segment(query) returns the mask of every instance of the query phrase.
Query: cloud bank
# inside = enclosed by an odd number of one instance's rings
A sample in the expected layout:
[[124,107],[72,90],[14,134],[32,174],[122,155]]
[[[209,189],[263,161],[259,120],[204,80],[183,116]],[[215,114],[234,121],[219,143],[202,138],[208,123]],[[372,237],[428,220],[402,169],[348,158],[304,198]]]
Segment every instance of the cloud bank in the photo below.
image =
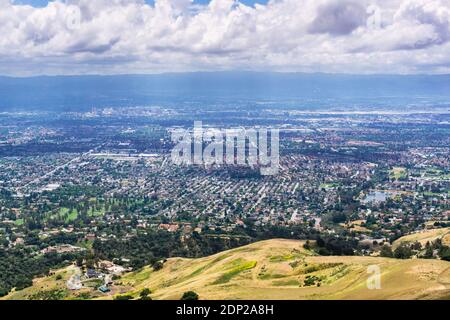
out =
[[153,6],[141,0],[77,0],[55,1],[42,8],[16,4],[8,0],[0,0],[0,74],[10,75],[63,74],[103,74],[230,70],[248,70],[304,72],[377,73],[450,73],[450,0],[271,0],[265,5],[247,6],[236,0],[213,0],[207,5],[198,5],[189,0],[156,0]]

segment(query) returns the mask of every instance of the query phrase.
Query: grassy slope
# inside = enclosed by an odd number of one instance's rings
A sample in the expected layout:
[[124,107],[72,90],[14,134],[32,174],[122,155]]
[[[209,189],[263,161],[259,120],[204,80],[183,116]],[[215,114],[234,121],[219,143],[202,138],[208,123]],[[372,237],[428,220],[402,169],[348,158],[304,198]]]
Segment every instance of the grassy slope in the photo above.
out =
[[[194,260],[184,259],[169,259],[163,270],[156,272],[146,269],[141,272],[128,274],[121,281],[136,289],[132,293],[136,295],[142,288],[150,288],[153,292],[152,297],[156,299],[179,299],[183,292],[194,289],[203,299],[425,299],[442,298],[450,295],[450,263],[436,260],[401,260],[367,257],[321,257],[304,250],[300,241],[280,240],[270,240],[261,242],[208,257]],[[367,270],[368,265],[379,265],[382,272],[382,290],[368,290],[366,283],[368,275]],[[304,280],[308,275],[322,278],[321,286],[303,287]]]
[[[77,268],[72,266],[56,271],[53,275],[46,277],[38,278],[33,281],[33,286],[19,291],[12,291],[8,296],[1,299],[16,300],[27,300],[29,296],[34,295],[42,291],[62,290],[66,290],[66,286],[65,283],[72,275],[77,273]],[[57,280],[57,275],[61,275],[61,279]]]
[[409,243],[418,241],[424,246],[428,241],[430,242],[434,241],[439,238],[442,238],[444,244],[449,245],[449,243],[450,227],[449,228],[445,228],[433,229],[418,233],[411,234],[400,238],[393,242],[393,249],[397,248],[402,242]]
[[[136,297],[143,288],[151,288],[153,299],[179,299],[184,292],[191,290],[196,291],[202,299],[388,299],[433,299],[450,298],[450,262],[434,260],[402,260],[368,257],[321,257],[303,249],[303,242],[291,240],[270,240],[256,243],[200,259],[190,259],[172,258],[167,261],[162,270],[155,272],[148,267],[136,272],[124,275],[113,288],[113,294],[102,296],[95,292],[99,299],[110,299],[117,293],[127,293]],[[366,283],[368,277],[367,270],[368,265],[377,265],[382,269],[381,290],[368,290]],[[34,292],[44,290],[43,285],[52,286],[55,281],[50,278],[36,279],[35,286],[5,297],[11,299],[21,299]],[[307,276],[314,276],[321,279],[320,287],[315,286],[305,287],[304,282]],[[67,278],[71,272],[67,272],[63,278]],[[69,293],[69,298],[76,293]]]

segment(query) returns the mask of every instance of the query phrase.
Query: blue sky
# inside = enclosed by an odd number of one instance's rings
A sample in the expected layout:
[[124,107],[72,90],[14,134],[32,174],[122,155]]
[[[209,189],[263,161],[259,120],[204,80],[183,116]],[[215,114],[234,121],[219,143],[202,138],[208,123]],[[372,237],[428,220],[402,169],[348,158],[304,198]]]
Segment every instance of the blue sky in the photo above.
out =
[[[45,7],[48,2],[48,0],[17,0],[14,2],[24,4],[30,4],[36,7]],[[264,4],[268,2],[268,0],[240,0],[240,2],[245,4],[248,5],[254,5],[255,3]],[[211,1],[209,0],[194,0],[195,3],[204,4],[208,3]],[[155,2],[152,0],[146,0],[147,3],[153,4]]]

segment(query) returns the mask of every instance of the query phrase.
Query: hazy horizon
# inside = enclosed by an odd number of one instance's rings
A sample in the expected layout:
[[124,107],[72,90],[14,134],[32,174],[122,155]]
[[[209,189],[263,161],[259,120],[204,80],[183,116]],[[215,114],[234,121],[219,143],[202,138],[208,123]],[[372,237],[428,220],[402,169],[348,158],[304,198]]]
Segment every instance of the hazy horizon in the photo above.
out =
[[164,107],[181,108],[201,106],[211,108],[215,106],[225,107],[274,108],[282,107],[291,109],[308,110],[324,109],[328,110],[345,109],[345,110],[398,108],[402,110],[422,108],[449,107],[447,93],[450,92],[450,75],[365,75],[285,73],[261,72],[192,72],[190,73],[171,73],[147,75],[101,75],[30,77],[22,78],[0,77],[0,111],[40,111],[87,111],[94,107],[127,107],[157,105]]

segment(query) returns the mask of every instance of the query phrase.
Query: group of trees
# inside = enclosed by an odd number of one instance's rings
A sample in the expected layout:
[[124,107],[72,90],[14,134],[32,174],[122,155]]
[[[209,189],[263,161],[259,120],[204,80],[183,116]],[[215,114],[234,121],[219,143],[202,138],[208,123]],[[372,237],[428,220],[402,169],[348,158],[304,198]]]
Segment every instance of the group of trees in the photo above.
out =
[[408,243],[403,243],[394,250],[390,246],[386,244],[382,247],[380,252],[380,256],[385,257],[401,259],[408,259],[414,256],[424,259],[428,259],[439,258],[443,260],[450,261],[450,247],[443,244],[441,239],[437,239],[432,242],[427,242],[425,246],[418,242]]
[[157,262],[170,257],[188,257],[192,258],[215,254],[215,253],[241,246],[249,243],[249,239],[238,237],[227,237],[202,235],[195,232],[191,235],[187,237],[182,235],[182,233],[172,233],[161,230],[149,230],[144,234],[140,234],[129,240],[123,240],[113,239],[105,241],[94,241],[93,248],[96,258],[112,260],[123,258],[130,259],[129,266],[135,269],[148,265],[152,265],[157,266]]
[[36,257],[31,255],[25,249],[5,250],[0,249],[0,296],[6,295],[14,288],[20,290],[32,285],[32,281],[34,277],[48,274],[51,268],[55,268],[64,266],[76,259],[76,255],[72,254],[64,254],[62,255],[51,253],[41,256]]
[[435,241],[431,242],[427,242],[425,246],[425,253],[423,257],[424,258],[434,258],[435,253],[441,259],[446,261],[450,261],[450,247],[446,245],[445,246],[441,239],[436,239]]
[[[199,296],[196,292],[192,291],[187,291],[182,295],[181,300],[188,301],[190,301],[199,300]],[[139,297],[138,300],[144,300],[148,301],[152,300],[151,295],[150,297],[151,291],[151,290],[147,288],[145,288],[139,293]],[[126,294],[128,295],[119,295],[114,298],[114,300],[122,301],[129,300],[134,300],[135,298],[131,295]]]
[[309,241],[305,246],[306,249],[311,248],[315,249],[318,254],[326,256],[330,255],[341,256],[350,256],[354,255],[358,247],[358,241],[353,239],[349,239],[337,237],[324,237],[318,236],[316,240],[316,247],[310,247]]
[[199,300],[199,296],[196,292],[192,291],[187,291],[189,292],[185,292],[182,297],[181,300],[187,300],[185,301],[191,300],[189,301],[195,300]]

